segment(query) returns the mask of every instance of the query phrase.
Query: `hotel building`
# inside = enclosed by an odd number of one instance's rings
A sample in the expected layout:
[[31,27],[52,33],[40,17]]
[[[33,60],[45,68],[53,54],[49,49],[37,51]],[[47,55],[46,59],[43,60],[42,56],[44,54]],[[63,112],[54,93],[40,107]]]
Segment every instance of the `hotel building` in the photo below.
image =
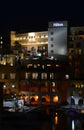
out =
[[[0,61],[1,65],[0,81],[5,83],[3,91],[7,94],[11,93],[12,94],[14,93],[19,94],[26,95],[28,99],[28,103],[35,104],[44,104],[59,103],[67,101],[71,104],[84,104],[84,98],[83,100],[84,94],[84,72],[83,68],[84,64],[84,27],[70,27],[69,29],[67,21],[59,21],[57,22],[49,22],[48,31],[37,32],[19,33],[12,31],[10,32],[11,44],[11,48],[13,49],[15,45],[16,42],[20,43],[20,44],[22,48],[21,50],[25,50],[19,52],[19,49],[15,49],[12,55],[9,55],[3,56],[2,60]],[[18,55],[20,58],[19,60],[17,57]]]

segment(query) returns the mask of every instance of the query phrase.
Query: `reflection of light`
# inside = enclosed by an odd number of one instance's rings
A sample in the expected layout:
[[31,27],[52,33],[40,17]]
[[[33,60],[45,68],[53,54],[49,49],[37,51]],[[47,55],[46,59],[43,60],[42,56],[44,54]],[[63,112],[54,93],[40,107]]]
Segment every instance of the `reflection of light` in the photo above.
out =
[[75,124],[73,119],[72,122],[72,130],[75,130]]
[[56,113],[56,117],[58,114],[59,113]]
[[56,112],[55,121],[56,126],[58,123],[58,114]]

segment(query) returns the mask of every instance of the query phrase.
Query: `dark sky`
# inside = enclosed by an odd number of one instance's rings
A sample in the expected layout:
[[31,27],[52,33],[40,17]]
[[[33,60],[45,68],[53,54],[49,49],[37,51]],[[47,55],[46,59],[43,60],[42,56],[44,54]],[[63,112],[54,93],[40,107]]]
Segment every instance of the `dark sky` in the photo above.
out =
[[83,2],[82,0],[76,1],[78,0],[66,0],[68,1],[60,0],[54,0],[56,1],[50,0],[49,1],[39,0],[40,1],[34,0],[16,0],[12,1],[14,0],[9,1],[3,0],[0,4],[0,30],[3,31],[8,30],[25,31],[34,31],[47,30],[48,26],[48,22],[51,21],[68,20],[70,26],[84,26],[84,11]]

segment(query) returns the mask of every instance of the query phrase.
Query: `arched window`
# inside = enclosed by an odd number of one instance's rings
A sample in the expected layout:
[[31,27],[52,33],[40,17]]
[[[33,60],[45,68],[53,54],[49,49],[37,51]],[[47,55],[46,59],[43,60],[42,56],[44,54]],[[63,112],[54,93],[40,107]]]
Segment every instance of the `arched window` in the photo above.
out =
[[71,105],[75,105],[75,101],[72,97],[71,100]]
[[83,105],[83,99],[79,99],[78,101],[78,105],[81,105],[79,106]]

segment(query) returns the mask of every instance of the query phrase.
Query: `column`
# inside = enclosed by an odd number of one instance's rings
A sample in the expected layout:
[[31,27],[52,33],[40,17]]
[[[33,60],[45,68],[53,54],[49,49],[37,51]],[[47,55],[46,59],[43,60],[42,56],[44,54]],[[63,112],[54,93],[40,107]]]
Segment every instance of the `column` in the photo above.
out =
[[39,96],[38,102],[38,106],[41,106],[42,104],[42,97],[41,93],[38,93],[38,98]]
[[50,93],[50,105],[54,104],[53,103],[53,95],[54,94]]

